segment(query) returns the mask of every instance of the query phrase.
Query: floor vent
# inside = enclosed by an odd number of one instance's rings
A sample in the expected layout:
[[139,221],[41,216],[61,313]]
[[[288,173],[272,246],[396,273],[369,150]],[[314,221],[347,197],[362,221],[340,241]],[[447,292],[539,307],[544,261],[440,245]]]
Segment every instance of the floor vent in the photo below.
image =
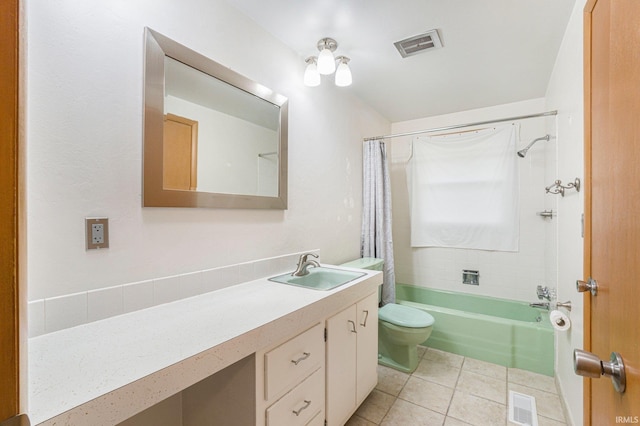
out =
[[521,426],[538,426],[536,405],[535,398],[531,396],[519,393],[513,391],[509,391],[509,421]]
[[443,47],[439,35],[438,30],[434,29],[422,34],[411,37],[394,43],[395,46],[403,58],[427,51]]

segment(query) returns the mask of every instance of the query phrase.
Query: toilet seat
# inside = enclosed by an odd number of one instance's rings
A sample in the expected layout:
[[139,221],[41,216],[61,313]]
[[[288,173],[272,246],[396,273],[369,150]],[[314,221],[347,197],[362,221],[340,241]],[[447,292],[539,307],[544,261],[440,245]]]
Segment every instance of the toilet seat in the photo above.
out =
[[383,321],[402,327],[413,328],[422,328],[432,326],[436,320],[428,313],[418,309],[393,303],[388,303],[378,310],[378,318]]

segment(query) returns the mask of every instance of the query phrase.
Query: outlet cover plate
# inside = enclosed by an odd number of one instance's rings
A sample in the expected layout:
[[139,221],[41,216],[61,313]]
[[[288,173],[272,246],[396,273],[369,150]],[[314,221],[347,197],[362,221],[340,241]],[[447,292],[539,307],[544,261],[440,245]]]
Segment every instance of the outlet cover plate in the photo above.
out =
[[93,217],[85,219],[86,250],[109,248],[109,233],[108,218]]

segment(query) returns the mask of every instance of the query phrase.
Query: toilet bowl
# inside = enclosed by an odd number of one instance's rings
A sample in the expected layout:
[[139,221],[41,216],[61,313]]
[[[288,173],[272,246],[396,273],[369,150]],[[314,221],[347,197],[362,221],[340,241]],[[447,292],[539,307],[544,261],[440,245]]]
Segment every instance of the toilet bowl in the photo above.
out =
[[[435,320],[430,314],[418,309],[393,303],[388,303],[378,310],[378,363],[408,373],[412,372],[416,369],[418,362],[417,345],[427,340],[431,333]],[[341,266],[372,270],[383,270],[384,260],[375,258],[362,258],[344,264]]]
[[378,353],[378,363],[408,373],[415,371],[418,363],[417,345],[426,341],[431,334],[435,320],[431,315],[418,309],[391,303],[379,308]]

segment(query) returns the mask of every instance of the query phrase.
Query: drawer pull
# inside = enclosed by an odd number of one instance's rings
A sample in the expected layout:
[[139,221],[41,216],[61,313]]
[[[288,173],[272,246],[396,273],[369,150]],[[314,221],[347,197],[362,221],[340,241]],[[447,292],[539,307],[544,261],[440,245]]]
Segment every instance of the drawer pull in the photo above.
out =
[[366,327],[367,319],[368,319],[369,311],[367,310],[363,310],[363,311],[365,315],[363,323],[360,324],[361,326]]
[[312,354],[309,352],[303,352],[303,356],[299,358],[296,360],[291,360],[291,362],[295,365],[297,365],[302,361],[308,358]]
[[311,405],[311,401],[309,400],[304,400],[305,405],[301,407],[301,408],[297,410],[293,410],[293,413],[297,416],[299,416],[301,412],[307,408]]
[[348,323],[350,323],[352,328],[351,331],[353,333],[357,333],[355,322],[351,320],[348,320]]

